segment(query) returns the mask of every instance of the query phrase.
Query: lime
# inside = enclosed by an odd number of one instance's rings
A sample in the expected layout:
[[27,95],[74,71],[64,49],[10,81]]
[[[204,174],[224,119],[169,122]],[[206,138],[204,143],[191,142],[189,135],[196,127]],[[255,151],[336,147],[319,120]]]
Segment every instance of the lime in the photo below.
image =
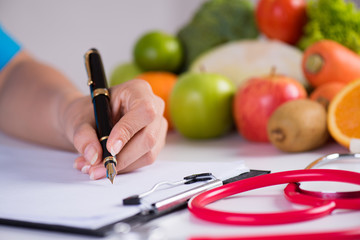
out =
[[119,65],[114,68],[110,76],[109,82],[110,86],[114,86],[121,83],[125,82],[134,78],[139,75],[142,71],[135,63],[129,62],[128,63],[124,63]]
[[148,71],[167,71],[174,72],[179,69],[182,63],[183,57],[183,52],[181,44],[179,40],[175,37],[171,35],[158,31],[153,31],[147,33],[139,38],[134,47],[133,54],[135,63],[142,69]]

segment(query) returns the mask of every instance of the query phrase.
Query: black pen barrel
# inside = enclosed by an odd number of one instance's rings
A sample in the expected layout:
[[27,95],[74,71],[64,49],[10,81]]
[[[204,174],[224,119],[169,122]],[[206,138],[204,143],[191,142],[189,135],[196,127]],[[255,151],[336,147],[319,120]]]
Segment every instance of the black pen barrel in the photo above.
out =
[[95,120],[97,128],[97,134],[103,149],[103,159],[111,155],[107,150],[106,146],[107,138],[109,135],[113,126],[113,124],[111,118],[111,110],[108,97],[104,95],[99,95],[93,98],[93,104],[95,116]]
[[93,104],[95,119],[97,135],[101,144],[103,150],[103,154],[102,156],[104,165],[107,170],[107,177],[113,182],[116,172],[115,165],[116,167],[116,158],[111,155],[106,146],[108,138],[112,129],[113,125],[112,113],[110,105],[110,92],[107,85],[107,82],[102,62],[101,57],[99,53],[96,49],[90,49],[85,55],[85,62],[88,75],[88,84],[90,88],[91,96]]

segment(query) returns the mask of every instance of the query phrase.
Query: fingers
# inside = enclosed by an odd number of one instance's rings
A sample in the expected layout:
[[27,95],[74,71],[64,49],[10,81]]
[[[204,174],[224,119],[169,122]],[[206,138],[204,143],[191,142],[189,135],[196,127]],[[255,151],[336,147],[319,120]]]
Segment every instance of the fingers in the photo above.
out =
[[[159,117],[145,128],[140,131],[128,142],[117,156],[117,170],[120,171],[126,168],[130,165],[137,161],[143,156],[152,151],[155,146],[162,145],[164,141],[166,132],[167,122],[163,117]],[[150,157],[146,159],[149,161],[145,164],[147,165],[151,164],[155,159]],[[143,157],[143,161],[145,160]]]
[[133,80],[122,84],[124,85],[118,88],[114,88],[112,93],[114,97],[112,101],[113,112],[116,116],[120,116],[119,111],[123,111],[123,115],[113,128],[107,142],[107,148],[112,155],[117,155],[120,151],[134,135],[154,121],[156,117],[163,115],[164,107],[164,102],[158,97],[154,95],[150,86],[148,83],[142,80]]
[[104,178],[106,175],[106,169],[101,163],[100,165],[92,166],[89,171],[90,179],[95,180]]
[[[153,162],[156,158],[156,157],[158,153],[155,149],[151,151],[150,151],[140,158],[136,160],[133,164],[130,165],[118,172],[119,173],[124,173],[133,171],[137,169],[148,165]],[[95,166],[91,166],[89,172],[88,172],[90,175],[90,179],[95,180],[104,178],[106,175],[106,170],[103,165],[97,165]]]
[[76,158],[74,162],[74,168],[75,168],[81,171],[82,168],[86,165],[86,161],[84,157],[83,156],[79,156],[81,157]]
[[[151,164],[156,158],[158,154],[165,144],[165,139],[168,127],[167,122],[163,116],[165,106],[164,101],[153,93],[149,84],[143,80],[132,80],[117,86],[111,89],[111,106],[115,124],[109,136],[107,143],[107,148],[112,155],[117,156],[117,172],[127,172]],[[106,171],[101,161],[102,150],[95,130],[91,119],[82,118],[77,122],[81,123],[75,129],[73,142],[75,147],[82,156],[75,160],[74,166],[83,172],[90,174],[91,179],[97,179],[105,177]]]
[[[118,155],[117,158],[118,163],[116,167],[118,172],[118,173],[122,173],[129,172],[148,165],[152,164],[155,160],[165,144],[166,135],[167,131],[167,121],[163,118],[159,118],[159,121],[155,121],[153,125],[151,124],[140,133],[138,134],[132,139],[127,144]],[[106,177],[106,171],[103,165],[101,164],[95,166],[91,166],[89,170],[90,178],[93,179],[98,179]],[[148,140],[153,138],[148,136],[153,134],[154,129],[158,129],[157,133],[155,136],[158,141]],[[144,146],[144,148],[139,148],[139,146]],[[145,149],[150,148],[147,150]]]
[[[87,97],[83,97],[77,98],[68,104],[66,109],[63,114],[64,118],[63,124],[67,138],[71,141],[78,152],[82,155],[84,160],[87,165],[93,165],[99,162],[101,157],[102,151],[94,126],[95,124],[93,109],[91,102],[91,98]],[[77,159],[74,164],[80,164],[80,159]]]
[[159,139],[163,139],[157,143],[153,148],[139,159],[138,160],[133,162],[129,165],[124,168],[119,170],[118,173],[123,173],[130,172],[142,167],[152,164],[156,159],[162,148],[164,147],[167,130],[167,123],[165,119],[166,128],[162,128],[162,130],[160,134]]
[[[83,173],[88,174],[90,175],[90,179],[97,179],[105,177],[106,174],[106,170],[103,164],[102,163],[94,165],[89,165],[83,156],[81,156],[75,159],[74,168],[75,168]],[[94,170],[96,171],[96,175],[94,175],[98,177],[95,178],[93,173],[91,173],[95,171]],[[91,170],[92,172],[89,171]]]
[[96,131],[95,130],[90,124],[84,123],[77,128],[74,133],[74,145],[78,152],[83,155],[87,165],[94,165],[99,162],[101,157],[102,151],[101,146],[97,137]]
[[74,163],[74,168],[75,168],[82,172],[87,174],[89,172],[90,166],[87,162],[83,156],[81,156],[77,158]]

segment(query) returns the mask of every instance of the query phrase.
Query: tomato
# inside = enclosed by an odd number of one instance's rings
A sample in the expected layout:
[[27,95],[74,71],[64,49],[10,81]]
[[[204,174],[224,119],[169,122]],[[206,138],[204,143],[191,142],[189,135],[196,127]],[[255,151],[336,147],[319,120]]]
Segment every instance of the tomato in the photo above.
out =
[[299,40],[302,35],[304,25],[305,25],[307,20],[306,13],[306,4],[305,0],[260,0],[257,6],[256,11],[256,17],[257,25],[260,30],[263,34],[269,38],[279,40],[291,44],[295,44]]
[[179,77],[172,91],[170,98],[170,111],[172,120],[176,130],[185,137],[193,139],[205,139],[219,137],[232,129],[233,125],[232,107],[233,99],[236,89],[233,83],[224,76],[212,73],[200,73],[188,72]]

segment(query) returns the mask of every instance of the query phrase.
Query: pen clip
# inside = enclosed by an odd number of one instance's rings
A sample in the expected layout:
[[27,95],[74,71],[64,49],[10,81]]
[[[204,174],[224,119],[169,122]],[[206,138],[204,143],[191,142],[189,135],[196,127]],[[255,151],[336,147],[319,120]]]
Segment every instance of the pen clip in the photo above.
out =
[[89,58],[90,54],[95,53],[96,50],[95,49],[92,49],[88,50],[85,54],[85,64],[88,77],[88,83],[87,81],[88,86],[92,85],[94,82],[92,81],[90,67],[90,62]]
[[93,48],[91,48],[86,52],[84,56],[85,58],[85,63],[86,69],[88,76],[88,84],[90,87],[91,91],[92,91],[99,88],[108,89],[108,87],[106,77],[102,60],[100,54],[97,49]]

